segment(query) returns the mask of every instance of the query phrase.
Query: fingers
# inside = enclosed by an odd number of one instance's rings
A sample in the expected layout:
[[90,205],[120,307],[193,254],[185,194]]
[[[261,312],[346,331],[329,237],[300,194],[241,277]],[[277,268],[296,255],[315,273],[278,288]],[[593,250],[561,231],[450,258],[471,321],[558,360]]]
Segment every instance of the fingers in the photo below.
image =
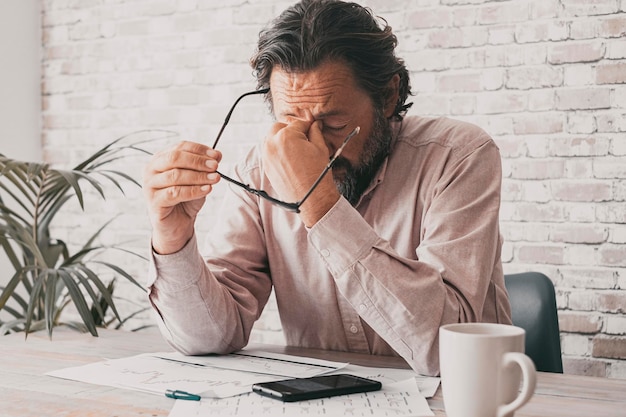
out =
[[273,124],[266,139],[274,142],[276,146],[282,146],[286,144],[291,140],[298,139],[305,141],[308,141],[307,133],[312,122],[301,120],[295,120],[290,122],[287,124],[278,122]]
[[172,148],[156,153],[150,162],[149,168],[156,172],[163,172],[171,169],[178,168],[190,169],[198,171],[215,171],[222,156],[220,152],[198,143],[184,141],[179,143]]
[[310,127],[307,134],[309,141],[321,149],[327,149],[326,143],[322,132],[323,124],[321,121],[315,121]]
[[181,202],[191,201],[205,196],[212,190],[212,186],[219,181],[220,177],[217,172],[218,164],[221,159],[221,153],[204,145],[192,142],[181,142],[174,147],[155,154],[145,168],[144,173],[144,190],[150,201],[157,206],[170,207]]
[[300,119],[294,119],[284,126],[284,130],[288,133],[293,136],[300,137],[304,139],[308,140],[307,134],[313,122],[308,120]]

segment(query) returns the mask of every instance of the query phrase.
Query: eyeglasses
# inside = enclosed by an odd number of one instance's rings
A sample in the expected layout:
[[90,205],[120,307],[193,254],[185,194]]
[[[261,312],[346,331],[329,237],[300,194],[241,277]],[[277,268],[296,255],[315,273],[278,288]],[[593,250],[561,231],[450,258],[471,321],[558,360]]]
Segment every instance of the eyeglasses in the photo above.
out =
[[[332,156],[324,169],[308,191],[299,201],[291,203],[280,200],[269,195],[266,191],[253,188],[248,185],[234,179],[218,171],[217,172],[223,179],[245,190],[289,211],[299,213],[301,205],[304,203],[316,188],[324,177],[330,170],[337,159],[341,154],[343,150],[352,137],[359,133],[360,127],[358,126],[350,132],[343,141],[341,145]],[[265,94],[269,92],[270,88],[265,88],[258,90],[252,91],[245,93],[238,97],[230,109],[213,144],[215,150],[224,130],[227,125],[236,106],[242,99],[250,95]]]

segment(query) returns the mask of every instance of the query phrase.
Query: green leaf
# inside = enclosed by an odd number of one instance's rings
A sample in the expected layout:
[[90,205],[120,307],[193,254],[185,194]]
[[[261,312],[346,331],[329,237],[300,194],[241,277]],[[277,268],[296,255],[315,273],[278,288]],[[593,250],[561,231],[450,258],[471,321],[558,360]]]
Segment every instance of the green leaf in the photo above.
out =
[[[23,312],[27,311],[28,306],[28,302],[17,292],[13,292],[10,297],[21,307]],[[10,308],[8,305],[4,305],[4,310],[8,310]],[[23,280],[22,283],[23,283],[27,280]]]
[[[11,197],[14,202],[21,206],[27,213],[34,204],[34,199],[31,194],[27,192],[25,187],[23,187],[21,183],[17,182],[14,177],[8,175],[4,177],[8,179],[13,183],[14,187],[18,189],[22,194],[22,196],[18,196],[11,188],[7,187],[4,183],[0,182],[0,188]],[[25,203],[30,203],[29,205]]]
[[33,321],[33,317],[35,314],[38,307],[39,303],[40,294],[43,288],[45,281],[47,277],[47,269],[38,274],[31,291],[29,299],[28,307],[26,313],[25,319],[26,319],[24,332],[28,334],[31,328],[31,325]]
[[92,248],[93,243],[106,227],[107,227],[118,217],[114,217],[106,222],[93,234],[83,246],[81,250],[81,252],[88,249]]
[[7,207],[0,203],[0,219],[6,222],[7,225],[21,229],[24,228],[28,228],[30,220],[27,219],[16,212]]
[[25,324],[25,319],[21,318],[15,320],[9,321],[0,326],[0,336],[3,335],[7,334],[13,331],[22,331],[20,330],[22,329],[18,330],[15,329],[19,326],[24,326]]
[[93,336],[98,336],[94,320],[90,313],[90,310],[80,289],[73,279],[72,275],[65,270],[60,270],[59,275],[63,280],[77,310],[88,330]]
[[57,172],[64,178],[69,185],[73,188],[77,198],[78,198],[80,206],[84,211],[84,200],[82,190],[79,184],[78,180],[78,176],[72,171],[68,171],[58,170]]
[[94,261],[94,262],[102,264],[110,268],[118,273],[123,276],[132,283],[134,284],[145,292],[147,292],[147,289],[145,288],[139,283],[129,274],[125,271],[123,270],[119,267],[110,263],[101,261]]
[[64,253],[67,253],[67,249],[65,245],[62,241],[53,241],[47,240],[40,241],[39,245],[42,255],[45,260],[47,266],[54,267],[58,262],[59,258],[61,258]]
[[0,229],[5,237],[5,238],[9,238],[21,248],[24,256],[33,260],[33,264],[36,265],[42,266],[46,265],[45,259],[41,253],[40,248],[37,241],[34,240],[30,229],[22,226],[12,218],[2,218],[7,221],[7,226],[0,226]]
[[13,276],[5,287],[3,287],[3,291],[0,295],[0,311],[5,307],[7,301],[14,296],[14,292],[17,287],[22,280],[23,276],[23,271],[19,269]]
[[74,196],[70,192],[71,188],[63,176],[62,176],[56,171],[51,171],[47,177],[44,185],[42,186],[39,198],[38,207],[38,214],[40,215],[50,209],[49,206],[62,206],[64,202],[59,203],[59,200],[67,201]]
[[24,317],[24,309],[21,313],[19,312],[15,309],[9,306],[5,306],[3,310],[8,313],[10,314],[17,319],[23,319]]
[[52,222],[54,218],[60,211],[64,204],[72,198],[72,195],[59,195],[59,197],[48,200],[49,204],[44,203],[40,204],[39,209],[37,214],[39,218],[39,222],[40,234],[49,232],[49,227]]
[[51,269],[47,269],[46,289],[44,301],[44,317],[49,337],[52,337],[52,330],[54,326],[55,310],[58,291],[57,282],[59,275],[58,271]]
[[[105,313],[104,309],[102,309],[100,301],[101,301],[101,296],[95,292],[90,284],[89,279],[84,276],[82,271],[77,268],[72,268],[72,276],[76,277],[80,282],[80,283],[89,295],[92,301],[92,305],[90,311],[91,316],[94,318],[94,323],[98,324],[104,322]],[[102,286],[106,292],[108,291],[106,287]],[[99,316],[100,320],[96,320]]]
[[[121,328],[127,321],[142,313],[151,309],[150,305],[149,307],[144,307],[134,312],[127,316],[126,316],[124,320],[119,320],[119,322],[115,329],[117,329]],[[151,325],[147,325],[149,326],[141,326],[140,328],[134,329],[132,330],[135,331],[145,327],[151,327]]]
[[53,321],[57,325],[62,323],[61,320],[61,316],[64,309],[70,304],[71,304],[71,299],[68,294],[63,294],[61,302],[58,305],[56,309],[55,314]]
[[103,189],[99,181],[98,181],[94,178],[88,174],[78,171],[72,171],[72,175],[73,174],[78,178],[83,179],[87,181],[91,184],[94,189],[96,189],[103,199],[105,198],[104,190]]
[[84,323],[74,321],[71,321],[67,322],[62,323],[74,330],[78,331],[82,333],[86,333],[89,331],[87,327]]
[[[21,269],[22,265],[14,250],[9,241],[6,237],[4,233],[2,225],[0,225],[0,244],[4,250],[4,251],[13,267],[17,271]],[[1,306],[0,309],[1,311]]]
[[[116,307],[112,296],[113,291],[113,287],[112,283],[106,286],[92,270],[82,265],[79,265],[78,268],[87,276],[90,281],[94,283],[98,289],[105,302],[110,306],[116,317],[121,322],[121,318]],[[104,313],[102,317],[104,320]]]

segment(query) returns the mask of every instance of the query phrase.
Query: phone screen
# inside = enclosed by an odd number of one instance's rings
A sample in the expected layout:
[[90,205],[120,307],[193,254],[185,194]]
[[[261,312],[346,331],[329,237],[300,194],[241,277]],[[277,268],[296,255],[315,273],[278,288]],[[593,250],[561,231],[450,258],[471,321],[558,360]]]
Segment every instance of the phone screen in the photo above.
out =
[[289,402],[320,398],[355,393],[365,392],[379,390],[382,386],[380,382],[348,374],[340,374],[336,375],[329,375],[306,378],[298,378],[257,384],[253,385],[253,391],[261,395]]

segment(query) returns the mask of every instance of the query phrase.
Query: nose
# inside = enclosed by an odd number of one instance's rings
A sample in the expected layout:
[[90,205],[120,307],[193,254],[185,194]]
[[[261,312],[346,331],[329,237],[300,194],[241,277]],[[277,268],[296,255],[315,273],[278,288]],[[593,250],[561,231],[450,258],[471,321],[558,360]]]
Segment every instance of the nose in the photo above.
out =
[[325,138],[324,140],[329,152],[329,160],[334,155],[338,148],[338,146],[337,146]]
[[339,146],[332,141],[332,136],[324,133],[324,122],[321,120],[311,120],[311,127],[309,131],[309,138],[311,134],[310,130],[314,128],[319,130],[319,132],[322,136],[329,153],[329,159],[335,153]]

